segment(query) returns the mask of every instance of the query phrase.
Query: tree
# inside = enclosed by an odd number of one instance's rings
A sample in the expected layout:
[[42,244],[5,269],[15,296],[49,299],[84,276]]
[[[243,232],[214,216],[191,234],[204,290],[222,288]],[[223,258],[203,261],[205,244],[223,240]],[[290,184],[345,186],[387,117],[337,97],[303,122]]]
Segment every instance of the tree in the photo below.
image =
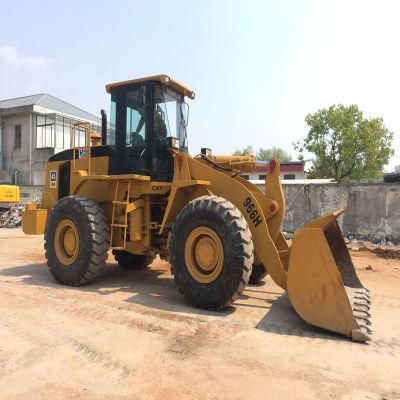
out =
[[289,153],[288,153],[284,150],[278,147],[273,146],[272,148],[266,149],[260,148],[259,152],[257,154],[257,159],[264,161],[269,161],[274,158],[280,161],[281,162],[287,162],[291,161],[291,157]]
[[252,155],[254,156],[256,153],[253,148],[252,146],[247,146],[247,147],[241,150],[239,149],[235,150],[235,152],[233,152],[233,155],[237,156],[241,156]]
[[338,183],[344,180],[372,179],[382,176],[384,167],[388,162],[393,152],[391,146],[394,135],[384,126],[382,118],[374,118],[370,119],[364,118],[362,113],[356,105],[347,106],[339,105],[333,105],[327,109],[323,109],[313,114],[308,114],[305,119],[309,127],[309,131],[306,137],[295,144],[302,158],[304,150],[316,155],[316,160],[314,166],[311,171],[310,176],[317,178],[335,178]]

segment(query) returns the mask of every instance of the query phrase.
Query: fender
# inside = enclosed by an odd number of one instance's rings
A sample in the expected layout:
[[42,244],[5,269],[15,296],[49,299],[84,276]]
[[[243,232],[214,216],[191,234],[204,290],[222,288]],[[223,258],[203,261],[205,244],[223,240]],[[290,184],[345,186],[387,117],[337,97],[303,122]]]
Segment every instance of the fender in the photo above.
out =
[[[241,178],[237,179],[215,169],[198,160],[192,158],[188,155],[184,153],[179,153],[175,155],[175,162],[174,177],[166,213],[164,217],[162,228],[163,229],[168,221],[173,220],[171,210],[175,209],[180,210],[182,202],[189,201],[182,193],[182,188],[194,187],[200,184],[207,187],[213,194],[223,197],[233,203],[241,212],[248,224],[252,234],[255,251],[260,261],[264,264],[273,280],[282,288],[286,290],[287,275],[280,258],[279,252],[275,245],[268,228],[267,221],[273,218],[279,212],[280,206],[276,201],[248,189],[245,184],[241,183]],[[185,199],[179,198],[179,205],[174,205],[179,192]],[[279,168],[278,166],[275,173],[279,173]]]

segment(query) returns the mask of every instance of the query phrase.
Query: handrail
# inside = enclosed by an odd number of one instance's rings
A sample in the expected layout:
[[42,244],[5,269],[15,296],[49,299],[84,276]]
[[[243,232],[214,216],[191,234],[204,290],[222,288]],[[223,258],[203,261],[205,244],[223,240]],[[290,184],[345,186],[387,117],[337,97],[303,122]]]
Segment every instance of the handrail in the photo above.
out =
[[[76,159],[77,161],[76,154],[78,150],[78,159],[87,159],[87,166],[86,170],[90,176],[91,164],[91,127],[90,123],[84,122],[78,122],[74,123],[72,131],[73,135],[73,171],[77,171],[76,164]],[[76,146],[76,137],[77,131],[79,136],[79,132],[83,130],[86,132],[86,146]]]

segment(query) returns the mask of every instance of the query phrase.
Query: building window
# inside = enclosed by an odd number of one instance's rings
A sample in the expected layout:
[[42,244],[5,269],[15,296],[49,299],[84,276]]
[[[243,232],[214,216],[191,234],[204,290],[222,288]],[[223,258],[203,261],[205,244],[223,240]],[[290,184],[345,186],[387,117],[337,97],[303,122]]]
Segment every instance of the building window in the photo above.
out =
[[36,115],[36,148],[50,148],[54,147],[54,134],[55,120],[54,116]]
[[75,145],[75,147],[82,146],[86,146],[86,130],[82,127],[75,126],[75,141],[73,137],[74,127],[75,121],[71,119],[60,116],[36,115],[36,148],[54,148],[59,150],[68,149]]
[[286,180],[294,180],[295,178],[295,174],[284,174],[284,175],[283,179]]
[[266,178],[266,174],[261,174],[263,175],[259,175],[259,180],[265,180]]
[[87,133],[85,129],[76,127],[75,130],[75,147],[82,147],[86,146],[86,135]]
[[73,122],[68,118],[57,116],[56,120],[55,135],[55,148],[60,149],[68,149],[72,147],[72,128]]
[[20,148],[21,146],[21,125],[15,125],[15,140],[14,147],[16,148]]
[[249,175],[240,175],[240,177],[244,179],[249,180]]

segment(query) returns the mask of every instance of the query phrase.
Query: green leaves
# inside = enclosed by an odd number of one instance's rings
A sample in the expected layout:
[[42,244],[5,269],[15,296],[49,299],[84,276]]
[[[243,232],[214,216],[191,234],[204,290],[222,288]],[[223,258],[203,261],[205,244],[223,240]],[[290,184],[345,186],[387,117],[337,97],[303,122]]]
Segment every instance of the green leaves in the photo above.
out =
[[278,147],[274,147],[267,149],[260,148],[258,152],[255,151],[251,145],[241,150],[237,149],[232,155],[256,155],[257,160],[268,161],[274,158],[279,160],[281,162],[288,162],[291,160],[291,156],[284,150]]
[[323,109],[313,114],[308,114],[305,119],[309,127],[309,131],[306,137],[294,145],[299,152],[301,157],[305,150],[316,155],[316,160],[309,176],[317,178],[335,178],[338,183],[344,180],[351,180],[372,179],[380,177],[383,173],[383,168],[393,153],[391,146],[393,135],[383,124],[382,118],[366,119],[356,105],[345,106],[341,105],[333,105],[327,109]]
[[247,147],[241,150],[239,149],[235,150],[235,152],[233,152],[233,155],[240,156],[251,155],[255,155],[256,153],[252,146],[247,146]]
[[291,156],[284,150],[278,147],[274,147],[267,149],[260,148],[260,149],[257,155],[257,159],[265,161],[268,161],[272,159],[276,159],[280,161],[281,162],[287,162],[291,161]]

